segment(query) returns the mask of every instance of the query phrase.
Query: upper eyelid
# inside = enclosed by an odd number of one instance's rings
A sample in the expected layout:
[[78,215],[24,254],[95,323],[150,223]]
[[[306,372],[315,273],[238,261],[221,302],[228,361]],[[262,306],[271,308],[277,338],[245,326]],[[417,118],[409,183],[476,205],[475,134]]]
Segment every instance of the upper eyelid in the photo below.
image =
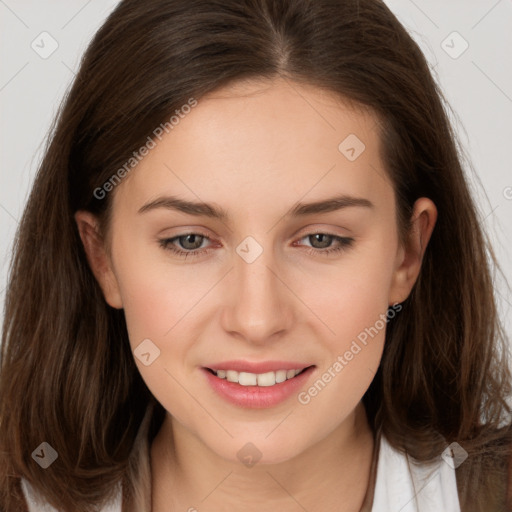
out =
[[[345,236],[330,232],[332,231],[319,229],[306,232],[306,233],[295,236],[293,240],[301,240],[309,236],[313,236],[316,234],[324,234],[328,236],[331,236],[336,239],[353,239],[353,236]],[[211,242],[215,240],[205,233],[199,231],[189,231],[184,233],[169,237],[165,237],[161,239],[161,241],[176,242],[179,238],[191,235],[198,235],[209,240]],[[202,250],[206,250],[207,248],[199,249],[187,251],[190,252],[198,251]]]

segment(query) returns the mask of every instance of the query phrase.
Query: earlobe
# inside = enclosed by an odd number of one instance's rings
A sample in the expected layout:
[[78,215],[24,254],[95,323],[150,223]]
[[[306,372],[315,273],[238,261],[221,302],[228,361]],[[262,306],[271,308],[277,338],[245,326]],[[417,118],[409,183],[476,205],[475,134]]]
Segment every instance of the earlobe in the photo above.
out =
[[407,299],[419,275],[424,255],[435,225],[437,218],[437,209],[434,203],[428,198],[420,198],[415,202],[411,219],[411,228],[405,246],[401,245],[398,250],[397,255],[396,265],[390,289],[389,304],[400,303]]
[[112,264],[106,249],[104,241],[100,233],[98,219],[92,213],[85,211],[78,211],[75,215],[75,219],[79,233],[89,265],[102,291],[106,301],[110,306],[119,309],[123,307],[122,301],[117,280],[112,268]]

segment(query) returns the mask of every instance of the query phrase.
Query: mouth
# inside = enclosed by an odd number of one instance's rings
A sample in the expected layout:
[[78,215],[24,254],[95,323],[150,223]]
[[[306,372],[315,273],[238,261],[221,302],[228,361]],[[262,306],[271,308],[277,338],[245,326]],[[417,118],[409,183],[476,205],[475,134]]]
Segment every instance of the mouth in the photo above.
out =
[[229,369],[220,369],[216,370],[209,368],[205,369],[220,379],[224,379],[230,382],[244,386],[248,386],[269,387],[277,385],[289,380],[293,379],[313,366],[312,365],[306,367],[294,369],[280,369],[276,371],[270,371],[262,373],[255,373],[240,371]]
[[286,402],[299,392],[314,376],[316,365],[308,365],[298,362],[268,362],[250,363],[242,361],[232,361],[201,368],[211,389],[217,393],[221,398],[238,407],[255,409],[270,408]]

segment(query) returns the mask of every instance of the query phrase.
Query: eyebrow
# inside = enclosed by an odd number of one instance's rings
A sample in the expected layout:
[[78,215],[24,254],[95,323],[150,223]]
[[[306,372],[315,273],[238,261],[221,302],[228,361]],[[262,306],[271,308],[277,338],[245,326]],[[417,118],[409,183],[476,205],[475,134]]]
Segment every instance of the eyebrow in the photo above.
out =
[[[212,204],[201,202],[195,202],[184,200],[174,196],[160,197],[142,206],[137,212],[141,214],[156,209],[163,208],[182,212],[189,215],[210,217],[225,222],[229,222],[229,215],[227,211]],[[345,195],[341,195],[310,203],[297,203],[286,216],[300,217],[309,215],[326,213],[335,211],[350,207],[357,207],[374,208],[374,204],[367,199]]]

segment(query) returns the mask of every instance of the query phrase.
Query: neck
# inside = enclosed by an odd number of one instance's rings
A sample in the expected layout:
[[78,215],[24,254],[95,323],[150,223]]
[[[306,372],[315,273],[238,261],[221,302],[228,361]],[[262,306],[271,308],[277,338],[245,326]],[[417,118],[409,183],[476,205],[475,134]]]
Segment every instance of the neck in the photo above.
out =
[[196,509],[203,511],[238,510],[242,508],[248,512],[264,509],[278,510],[285,512],[303,509],[308,510],[359,512],[363,503],[368,485],[374,446],[373,434],[369,426],[364,406],[361,402],[346,420],[326,437],[291,459],[277,464],[257,464],[250,468],[221,458],[168,414],[151,446],[152,498],[152,512]]

